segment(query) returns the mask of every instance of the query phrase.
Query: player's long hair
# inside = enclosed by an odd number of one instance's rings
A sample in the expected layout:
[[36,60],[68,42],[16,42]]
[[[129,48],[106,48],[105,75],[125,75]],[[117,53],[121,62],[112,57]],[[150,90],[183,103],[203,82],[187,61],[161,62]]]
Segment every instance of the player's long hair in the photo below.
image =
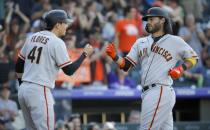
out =
[[164,30],[165,34],[173,34],[172,23],[171,19],[170,18],[166,18],[165,17],[166,21],[164,24]]

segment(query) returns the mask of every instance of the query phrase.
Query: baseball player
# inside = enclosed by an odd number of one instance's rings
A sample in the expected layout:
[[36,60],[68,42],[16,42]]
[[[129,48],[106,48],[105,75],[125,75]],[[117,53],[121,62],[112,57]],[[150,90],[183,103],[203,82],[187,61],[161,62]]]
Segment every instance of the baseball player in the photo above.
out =
[[[142,70],[141,76],[142,94],[142,98],[140,130],[173,130],[173,123],[172,110],[174,106],[175,102],[175,93],[172,87],[173,81],[172,79],[175,79],[181,77],[184,71],[193,67],[197,62],[198,57],[194,50],[181,38],[173,35],[171,35],[172,31],[169,17],[167,12],[162,9],[158,7],[154,7],[149,9],[146,15],[142,19],[147,22],[146,31],[152,35],[137,39],[130,51],[126,57],[121,57],[117,55],[114,43],[108,45],[106,49],[106,53],[117,63],[119,67],[125,71],[127,71],[138,63],[142,64],[141,65]],[[177,62],[182,60],[183,64],[176,66]]]
[[25,43],[19,54],[19,57],[16,64],[16,71],[20,85],[18,93],[18,98],[24,117],[26,124],[27,130],[54,130],[54,110],[53,108],[54,100],[51,93],[51,89],[53,89],[56,76],[59,70],[62,69],[64,73],[68,75],[72,75],[79,67],[86,57],[93,53],[93,47],[88,44],[85,46],[84,51],[81,55],[75,62],[71,62],[64,42],[58,37],[64,36],[66,32],[67,27],[73,22],[72,18],[63,10],[51,10],[45,15],[44,20],[47,28],[43,31],[38,32],[27,38]]

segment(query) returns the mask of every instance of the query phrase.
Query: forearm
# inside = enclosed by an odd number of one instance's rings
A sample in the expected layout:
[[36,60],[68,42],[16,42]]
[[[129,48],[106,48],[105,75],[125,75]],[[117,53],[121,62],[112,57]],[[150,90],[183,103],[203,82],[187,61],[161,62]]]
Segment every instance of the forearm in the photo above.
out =
[[123,71],[127,71],[133,66],[131,62],[126,58],[118,56],[116,51],[115,46],[112,42],[111,44],[108,44],[106,48],[106,52],[113,60],[113,61],[117,62],[115,63],[120,67],[118,68],[125,70]]
[[13,12],[10,10],[7,15],[6,18],[5,23],[8,24],[10,23],[12,15]]
[[24,67],[25,61],[19,58],[18,57],[15,68],[16,74],[19,84],[19,86],[22,82],[21,77],[22,79],[22,75],[24,71]]
[[114,60],[115,62],[118,66],[118,67],[126,72],[129,71],[129,70],[132,66],[131,62],[127,60],[127,59],[123,57],[118,56],[116,57],[119,57]]
[[80,66],[85,59],[86,58],[86,54],[83,52],[82,54],[77,60],[70,64],[62,68],[63,72],[67,75],[71,76],[73,73],[74,75],[74,73]]
[[17,12],[17,13],[23,21],[27,24],[31,23],[30,22],[29,18],[24,14],[21,12]]
[[187,70],[191,68],[195,65],[196,65],[197,61],[198,60],[194,57],[190,57],[192,58],[188,58],[184,59],[184,63],[183,64],[169,70],[169,75],[174,79],[176,79],[182,76],[185,70]]

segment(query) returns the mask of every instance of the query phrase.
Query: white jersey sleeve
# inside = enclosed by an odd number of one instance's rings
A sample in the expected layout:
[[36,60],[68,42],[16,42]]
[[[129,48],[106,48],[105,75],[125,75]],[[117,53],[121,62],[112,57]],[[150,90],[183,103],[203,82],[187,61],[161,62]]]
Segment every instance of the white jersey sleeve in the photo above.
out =
[[52,57],[53,57],[55,61],[57,66],[60,68],[62,68],[69,64],[71,64],[71,63],[67,49],[65,44],[62,40],[58,40],[60,41],[54,45],[52,49],[52,53],[51,51]]
[[148,37],[143,37],[145,38],[140,38],[136,40],[136,41],[132,47],[130,51],[126,57],[126,59],[130,61],[134,66],[140,61],[142,62],[143,59],[147,59],[145,58],[149,56],[148,55],[150,52],[149,53],[150,49],[150,43],[148,39]]
[[27,53],[27,43],[29,43],[30,38],[27,38],[21,50],[18,55],[22,60],[26,60],[24,59],[28,56],[26,55]]
[[180,38],[180,42],[182,43],[182,47],[180,47],[180,49],[179,54],[181,59],[192,58],[193,57],[197,59],[198,59],[198,55],[196,53],[184,40]]
[[138,39],[133,45],[131,48],[131,49],[125,58],[131,62],[134,67],[138,62],[138,57],[139,59],[138,54]]

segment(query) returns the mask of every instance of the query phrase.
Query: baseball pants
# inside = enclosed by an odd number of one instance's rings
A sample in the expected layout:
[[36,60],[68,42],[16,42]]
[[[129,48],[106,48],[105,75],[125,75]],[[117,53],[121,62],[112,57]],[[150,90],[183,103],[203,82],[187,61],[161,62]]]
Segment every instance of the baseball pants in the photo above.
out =
[[175,104],[175,93],[173,88],[169,86],[163,86],[157,85],[157,86],[150,89],[142,93],[142,104],[141,115],[140,130],[173,130],[173,119],[172,110]]
[[53,97],[49,88],[36,84],[27,82],[23,82],[19,88],[18,94],[18,98],[20,106],[22,110],[24,118],[26,125],[26,129],[29,130],[54,130],[54,110],[53,105],[54,107],[54,101]]

